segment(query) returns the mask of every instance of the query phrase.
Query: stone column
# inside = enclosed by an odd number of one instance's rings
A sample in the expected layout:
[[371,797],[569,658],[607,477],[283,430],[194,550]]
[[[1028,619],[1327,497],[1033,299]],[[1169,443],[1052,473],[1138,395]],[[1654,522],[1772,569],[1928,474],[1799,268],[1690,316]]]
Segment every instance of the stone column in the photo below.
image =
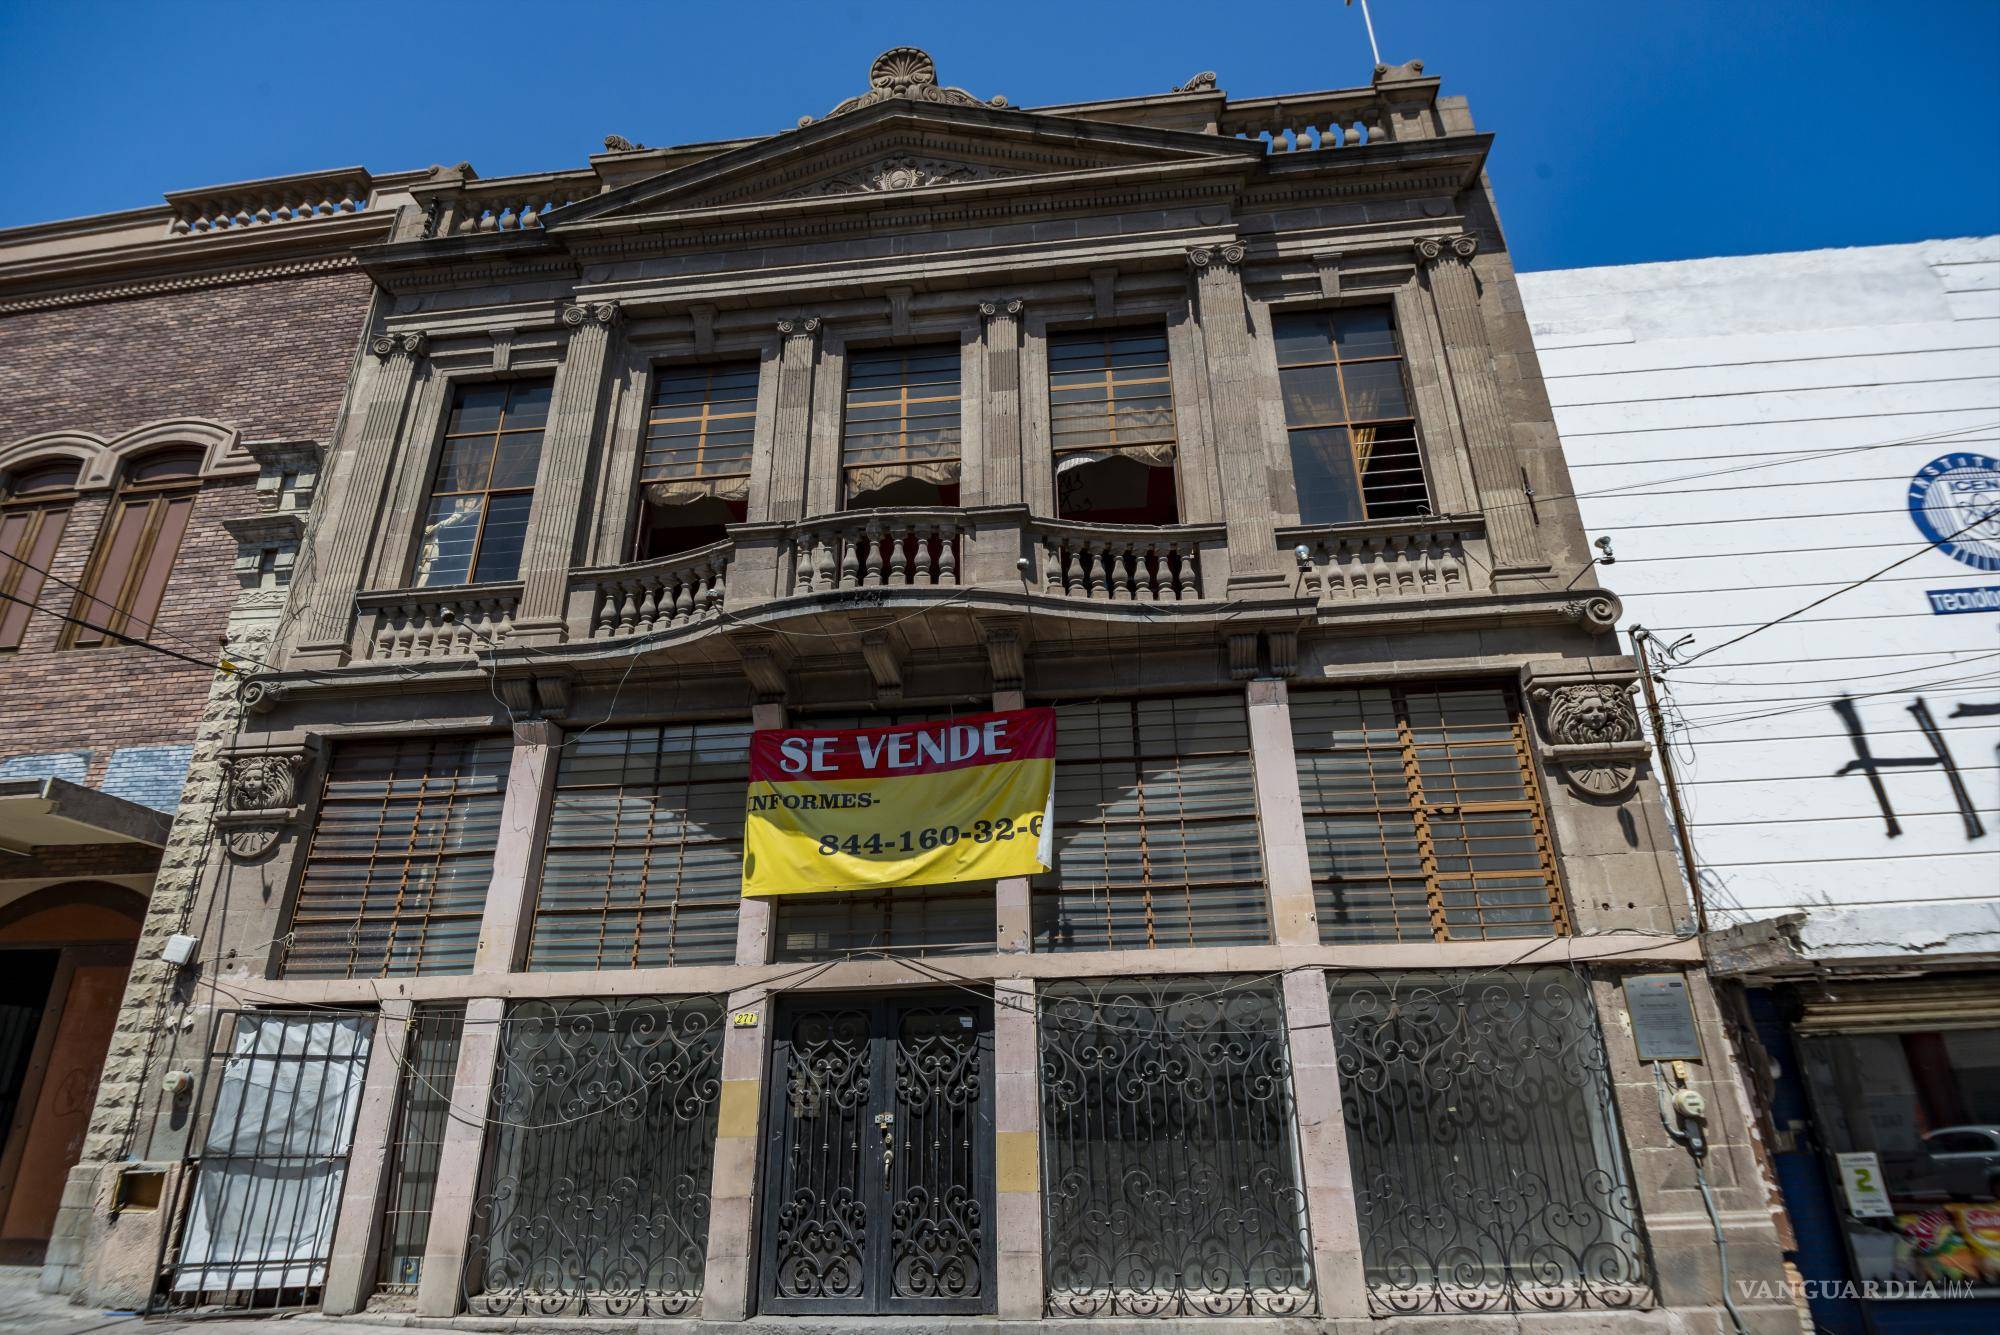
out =
[[546,829],[547,797],[563,741],[561,729],[549,721],[537,720],[514,724],[512,750],[491,879],[486,896],[473,972],[500,976],[513,971],[524,950],[526,935],[532,923],[533,901]]
[[756,1199],[760,1175],[764,1103],[763,1079],[770,1060],[774,1008],[768,990],[758,987],[730,994],[728,1017],[747,1011],[758,1016],[755,1026],[739,1027],[727,1018],[723,1041],[721,1093],[710,1204],[709,1230],[700,1313],[703,1320],[745,1320],[750,1310],[750,1288],[757,1237]]
[[293,656],[293,667],[333,666],[345,661],[364,560],[376,533],[383,497],[400,440],[403,420],[426,344],[424,333],[380,334],[370,342],[370,351],[381,363],[373,376],[369,402],[354,443],[351,461],[339,474],[337,509],[318,530],[322,546],[316,562],[317,574],[311,594],[308,629]]
[[1218,461],[1222,507],[1231,562],[1230,586],[1283,586],[1285,576],[1277,561],[1274,514],[1264,445],[1259,429],[1256,347],[1239,270],[1244,256],[1243,245],[1233,242],[1213,247],[1196,247],[1187,253],[1194,274],[1197,316],[1205,354],[1208,397],[1216,438],[1210,443]]
[[777,321],[781,345],[778,363],[777,399],[769,465],[762,490],[753,490],[747,514],[750,521],[787,521],[802,518],[806,508],[811,426],[821,320],[814,316]]
[[1478,243],[1472,235],[1430,239],[1414,243],[1441,329],[1452,394],[1462,423],[1479,502],[1484,512],[1497,585],[1511,575],[1532,575],[1548,569],[1527,494],[1521,461],[1513,446],[1510,425],[1500,394],[1471,262]]
[[591,453],[604,393],[607,362],[619,307],[613,302],[565,306],[560,318],[570,337],[549,410],[533,506],[523,545],[521,572],[524,588],[513,632],[515,642],[526,644],[558,642],[564,638],[567,578],[575,550],[586,479],[592,476]]
[[1292,971],[1284,976],[1283,992],[1302,1169],[1316,1285],[1323,1318],[1367,1318],[1368,1306],[1359,1227],[1342,1105],[1339,1075],[1325,974],[1316,969]]
[[375,1258],[383,1216],[382,1188],[387,1174],[396,1122],[398,1097],[414,1006],[409,1000],[387,999],[381,1002],[363,1086],[323,1290],[322,1311],[328,1315],[343,1315],[361,1310],[374,1290]]
[[[1027,877],[1007,877],[995,881],[996,927],[996,949],[1002,953],[1028,953],[1032,948],[1032,899],[1031,880]],[[1019,678],[1008,681],[996,681],[992,707],[995,713],[1025,709],[1025,694]],[[996,636],[1015,636],[1014,632],[1003,630],[988,630],[989,655],[997,662],[1010,655],[995,652],[991,643]],[[1012,656],[1017,658],[1019,653],[1018,638],[1012,638]]]
[[1320,943],[1301,798],[1292,739],[1287,683],[1279,678],[1257,678],[1247,683],[1247,710],[1265,876],[1275,943],[1282,945],[1316,946]]
[[1036,1320],[1042,1316],[1044,1303],[1042,1213],[1039,1137],[1040,1098],[1034,984],[1029,979],[1006,979],[995,983],[994,1041],[995,1061],[996,1208],[993,1224],[998,1242],[997,1303],[1001,1320]]
[[1020,340],[1023,303],[1019,298],[980,303],[984,326],[985,368],[985,463],[976,502],[983,505],[1016,504],[1023,500]]
[[[740,899],[736,953],[736,964],[741,965],[760,965],[770,962],[775,901],[766,897]],[[782,702],[763,701],[752,705],[752,728],[761,730],[783,728],[786,722],[785,707]]]
[[416,1309],[422,1316],[443,1317],[455,1315],[461,1303],[463,1271],[475,1203],[479,1191],[485,1135],[489,1118],[505,1004],[501,997],[483,997],[468,1001],[450,1105],[437,1166],[437,1176]]

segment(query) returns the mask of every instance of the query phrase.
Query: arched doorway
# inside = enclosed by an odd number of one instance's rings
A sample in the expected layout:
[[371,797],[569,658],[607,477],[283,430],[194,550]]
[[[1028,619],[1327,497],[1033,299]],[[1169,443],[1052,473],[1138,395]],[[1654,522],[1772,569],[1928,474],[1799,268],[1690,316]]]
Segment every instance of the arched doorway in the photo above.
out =
[[43,888],[0,907],[0,1263],[39,1264],[53,1228],[67,1175],[79,1157],[147,903],[140,893],[104,882],[81,881]]

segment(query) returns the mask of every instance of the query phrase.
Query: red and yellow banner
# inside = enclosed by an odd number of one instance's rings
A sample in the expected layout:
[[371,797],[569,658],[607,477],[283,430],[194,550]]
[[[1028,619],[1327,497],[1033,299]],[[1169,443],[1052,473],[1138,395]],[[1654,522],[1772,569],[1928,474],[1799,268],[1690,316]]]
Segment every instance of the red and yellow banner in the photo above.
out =
[[931,885],[1034,874],[1050,866],[1055,724],[1053,709],[1039,708],[859,730],[760,729],[752,736],[742,894],[749,896]]

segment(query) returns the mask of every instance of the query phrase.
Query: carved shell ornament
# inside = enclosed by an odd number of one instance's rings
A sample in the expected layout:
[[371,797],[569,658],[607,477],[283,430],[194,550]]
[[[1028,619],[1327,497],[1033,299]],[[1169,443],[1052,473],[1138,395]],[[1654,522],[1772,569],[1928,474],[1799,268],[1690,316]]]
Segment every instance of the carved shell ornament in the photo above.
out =
[[[934,61],[928,53],[917,47],[896,47],[879,55],[870,67],[868,91],[841,103],[828,113],[828,119],[891,99],[900,99],[958,105],[1004,108],[1009,104],[1004,96],[997,95],[983,101],[963,89],[939,85]],[[811,123],[812,117],[804,117],[798,122],[801,128]]]

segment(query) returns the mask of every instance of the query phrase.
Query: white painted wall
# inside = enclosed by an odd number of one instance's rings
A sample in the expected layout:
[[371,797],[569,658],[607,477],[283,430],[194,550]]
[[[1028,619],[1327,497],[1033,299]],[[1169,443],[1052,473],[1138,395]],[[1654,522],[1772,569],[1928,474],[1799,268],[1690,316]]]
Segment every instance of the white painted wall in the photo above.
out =
[[[1625,600],[1627,625],[1694,639],[1665,680],[1680,726],[1669,725],[1713,916],[1723,923],[1819,906],[1860,910],[1814,915],[1812,935],[1835,954],[1846,937],[1891,954],[1994,947],[2000,887],[2000,716],[1959,714],[1964,707],[2000,706],[2000,611],[1933,615],[1926,591],[2000,587],[2000,571],[1980,570],[1928,545],[1907,509],[1912,474],[1952,452],[2000,457],[2000,236],[1882,247],[1521,274],[1521,288],[1588,530],[1612,537],[1617,563],[1599,574]],[[1857,756],[1832,701],[1848,692],[1878,758],[1933,755],[1910,706],[1925,701],[1963,780],[1981,833],[1972,834],[1940,766],[1890,770],[1882,779],[1903,830],[1893,839],[1865,775],[1838,773]],[[1723,642],[1914,554],[1883,577],[1725,649]]]

